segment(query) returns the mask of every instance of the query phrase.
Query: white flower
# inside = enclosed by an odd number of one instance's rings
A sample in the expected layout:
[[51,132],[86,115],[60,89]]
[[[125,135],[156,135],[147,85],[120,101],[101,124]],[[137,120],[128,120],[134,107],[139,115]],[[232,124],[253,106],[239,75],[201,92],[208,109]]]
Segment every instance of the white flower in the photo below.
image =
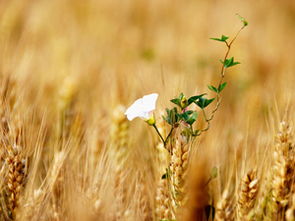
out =
[[142,118],[147,121],[152,118],[153,118],[152,112],[154,111],[156,107],[156,103],[158,96],[158,94],[156,93],[151,93],[153,94],[146,95],[139,99],[138,99],[126,110],[125,115],[127,115],[128,120],[132,121],[134,118],[138,117]]

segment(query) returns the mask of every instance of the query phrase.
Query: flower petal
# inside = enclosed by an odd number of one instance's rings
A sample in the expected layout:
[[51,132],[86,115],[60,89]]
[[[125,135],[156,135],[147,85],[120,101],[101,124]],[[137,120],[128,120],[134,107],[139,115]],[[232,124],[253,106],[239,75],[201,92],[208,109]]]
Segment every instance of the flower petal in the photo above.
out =
[[154,94],[145,95],[142,99],[143,106],[142,109],[144,112],[149,112],[155,110],[156,106],[156,102],[158,97],[158,94],[156,93],[152,93]]
[[139,99],[138,99],[126,110],[125,115],[127,115],[128,120],[130,120],[130,121],[137,117],[139,117],[141,115],[142,103],[142,98],[141,98]]
[[158,94],[154,93],[152,94],[146,95],[142,98],[138,99],[126,110],[125,114],[130,121],[137,117],[148,119],[150,118],[153,110],[155,110],[157,98],[158,98]]

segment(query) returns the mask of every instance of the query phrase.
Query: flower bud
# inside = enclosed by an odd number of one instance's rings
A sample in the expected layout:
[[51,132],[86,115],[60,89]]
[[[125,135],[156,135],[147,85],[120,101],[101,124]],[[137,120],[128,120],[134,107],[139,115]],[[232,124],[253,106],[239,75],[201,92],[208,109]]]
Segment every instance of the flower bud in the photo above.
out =
[[188,105],[188,101],[186,97],[184,95],[181,99],[180,104],[181,108],[183,109],[187,107]]

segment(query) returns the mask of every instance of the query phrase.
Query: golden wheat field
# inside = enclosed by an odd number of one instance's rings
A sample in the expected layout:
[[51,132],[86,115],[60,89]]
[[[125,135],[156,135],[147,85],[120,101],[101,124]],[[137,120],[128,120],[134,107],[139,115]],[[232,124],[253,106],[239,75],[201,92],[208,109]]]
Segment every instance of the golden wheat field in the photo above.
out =
[[289,0],[125,0],[119,1],[111,0],[0,0],[0,189],[0,220],[49,221],[179,221],[266,220],[295,221],[295,142],[294,138],[295,72],[295,0]]

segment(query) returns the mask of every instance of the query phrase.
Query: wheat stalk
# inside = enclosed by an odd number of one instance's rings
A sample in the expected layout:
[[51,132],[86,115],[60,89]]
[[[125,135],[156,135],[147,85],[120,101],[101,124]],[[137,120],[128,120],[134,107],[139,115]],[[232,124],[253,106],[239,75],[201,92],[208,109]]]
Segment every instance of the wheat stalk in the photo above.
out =
[[138,179],[135,187],[138,195],[138,203],[137,203],[139,214],[140,220],[147,221],[151,220],[152,218],[152,212],[149,198],[148,189],[146,183],[145,177],[143,172],[138,174]]
[[33,191],[32,195],[29,196],[29,199],[28,199],[22,204],[23,210],[19,213],[16,214],[16,220],[27,220],[29,221],[34,220],[38,220],[39,216],[39,210],[41,206],[41,204],[45,197],[45,191],[41,189],[37,189]]
[[73,107],[74,107],[76,92],[77,94],[77,87],[76,80],[71,76],[66,78],[65,78],[60,88],[59,93],[58,102],[58,106],[60,114],[60,124],[58,130],[58,134],[59,138],[69,138],[74,120],[75,113]]
[[125,108],[120,105],[115,108],[113,113],[111,127],[111,142],[110,157],[114,160],[116,177],[115,182],[116,207],[116,214],[115,214],[117,221],[123,218],[125,212],[123,208],[124,203],[126,200],[126,192],[125,179],[127,174],[126,172],[127,168],[126,167],[128,156],[130,151],[128,148],[128,141],[129,137],[128,135],[129,123],[124,114]]

